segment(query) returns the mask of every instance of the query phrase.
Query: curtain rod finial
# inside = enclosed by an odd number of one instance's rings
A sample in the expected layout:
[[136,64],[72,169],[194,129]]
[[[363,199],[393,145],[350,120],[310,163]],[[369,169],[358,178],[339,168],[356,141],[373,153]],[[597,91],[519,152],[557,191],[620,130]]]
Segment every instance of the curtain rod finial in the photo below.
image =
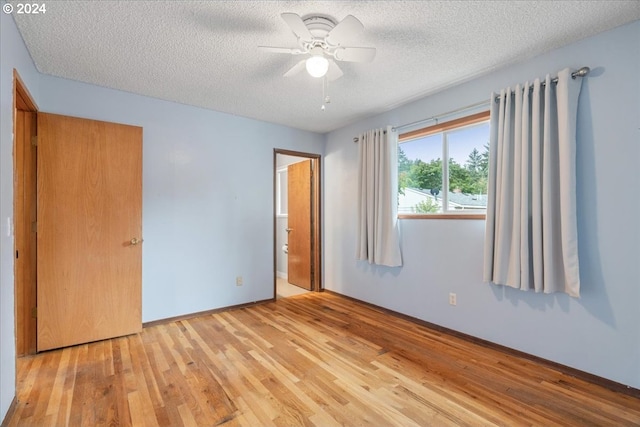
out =
[[587,75],[590,71],[590,68],[585,66],[586,67],[583,67],[578,70],[573,74],[574,78],[577,77],[583,77]]

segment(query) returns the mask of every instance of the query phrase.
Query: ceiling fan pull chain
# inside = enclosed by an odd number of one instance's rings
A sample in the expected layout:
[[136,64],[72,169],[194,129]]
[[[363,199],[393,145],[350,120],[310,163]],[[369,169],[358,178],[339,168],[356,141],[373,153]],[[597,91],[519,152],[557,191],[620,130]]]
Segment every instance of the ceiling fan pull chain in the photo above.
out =
[[322,78],[322,101],[321,110],[324,111],[326,110],[325,104],[329,104],[331,102],[330,97],[328,93],[328,89],[329,81],[326,75]]
[[329,87],[329,81],[327,77],[325,75],[326,92],[326,96],[323,92],[324,99],[324,103],[327,104],[328,104],[332,101],[330,101],[329,90],[328,85]]
[[321,111],[325,111],[325,93],[327,81],[326,74],[322,79],[322,100]]

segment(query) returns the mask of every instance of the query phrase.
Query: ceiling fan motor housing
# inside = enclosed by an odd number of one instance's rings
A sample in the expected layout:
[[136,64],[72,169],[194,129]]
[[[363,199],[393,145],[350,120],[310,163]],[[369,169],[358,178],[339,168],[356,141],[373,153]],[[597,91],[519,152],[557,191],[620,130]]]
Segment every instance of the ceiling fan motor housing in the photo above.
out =
[[325,15],[311,15],[303,18],[304,25],[308,28],[310,32],[315,38],[324,39],[326,36],[337,24],[333,19]]
[[328,73],[327,81],[332,81],[342,76],[342,72],[335,61],[356,62],[369,62],[373,60],[376,52],[375,48],[350,46],[347,43],[364,30],[364,26],[358,19],[351,15],[347,15],[342,21],[338,22],[330,16],[313,13],[303,18],[295,13],[285,12],[280,15],[287,24],[296,37],[299,48],[278,47],[270,46],[258,46],[262,50],[275,53],[286,53],[294,55],[310,55],[310,58],[301,60],[284,74],[285,78],[294,75],[306,68],[310,75],[314,77],[321,77]]

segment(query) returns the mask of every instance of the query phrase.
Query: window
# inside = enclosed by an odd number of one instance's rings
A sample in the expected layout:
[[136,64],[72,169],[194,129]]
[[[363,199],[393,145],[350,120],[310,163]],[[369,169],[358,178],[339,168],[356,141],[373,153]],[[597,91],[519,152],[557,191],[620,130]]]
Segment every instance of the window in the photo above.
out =
[[288,209],[288,170],[286,166],[282,168],[276,170],[276,215],[279,217],[284,217],[288,216],[287,207]]
[[489,112],[487,111],[403,134],[399,135],[398,162],[398,178],[399,184],[398,213],[401,218],[429,217],[476,218],[483,218],[486,211],[487,197],[489,142]]

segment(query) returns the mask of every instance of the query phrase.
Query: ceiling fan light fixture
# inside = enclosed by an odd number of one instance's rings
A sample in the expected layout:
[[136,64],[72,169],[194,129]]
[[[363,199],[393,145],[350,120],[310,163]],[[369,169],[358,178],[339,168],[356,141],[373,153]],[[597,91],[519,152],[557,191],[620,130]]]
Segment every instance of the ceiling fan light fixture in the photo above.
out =
[[321,55],[314,55],[306,60],[306,69],[309,74],[313,77],[319,78],[324,76],[327,72],[329,67],[329,63],[328,59]]

